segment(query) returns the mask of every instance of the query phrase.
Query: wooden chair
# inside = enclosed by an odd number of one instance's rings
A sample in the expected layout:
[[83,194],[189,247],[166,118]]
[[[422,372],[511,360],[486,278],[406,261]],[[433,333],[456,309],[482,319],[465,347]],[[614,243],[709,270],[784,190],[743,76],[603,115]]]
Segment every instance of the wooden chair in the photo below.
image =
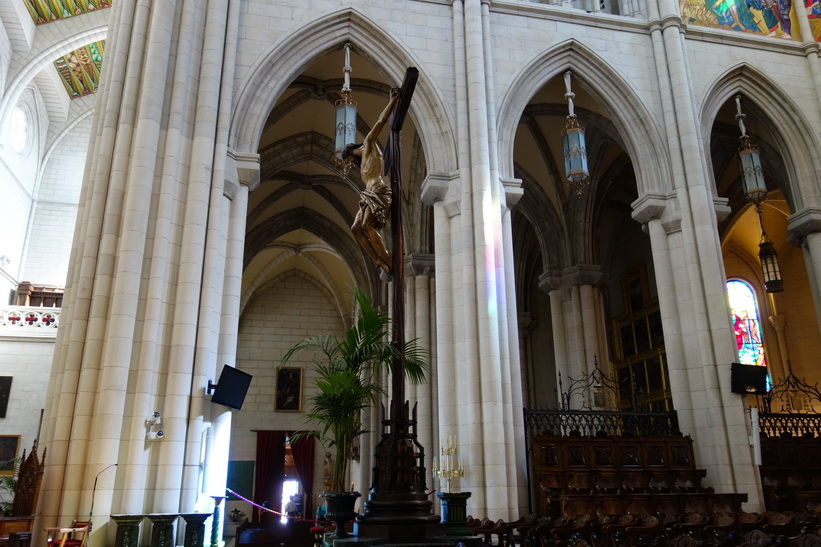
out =
[[821,538],[816,534],[801,534],[801,535],[794,537],[789,538],[789,545],[792,547],[821,547]]
[[667,540],[666,545],[669,547],[698,547],[699,543],[696,539],[687,534],[684,534],[677,537]]
[[43,451],[42,462],[37,456],[37,442],[35,441],[29,455],[23,454],[23,461],[19,468],[11,514],[9,517],[0,517],[0,545],[8,545],[10,534],[14,533],[19,534],[32,532],[35,512],[45,465],[46,450]]
[[589,543],[593,543],[591,535],[592,531],[593,518],[589,513],[575,518],[564,526],[554,527],[551,531],[551,535],[552,543],[556,545],[571,545],[578,539],[582,539]]
[[47,528],[46,531],[48,535],[47,539],[49,547],[85,547],[87,542],[87,537],[90,530],[90,521],[75,521],[71,527],[63,528],[59,527]]
[[655,515],[644,515],[640,524],[629,526],[625,529],[629,547],[635,547],[641,545],[655,545],[659,543],[664,536],[664,521]]
[[734,514],[726,513],[715,513],[713,519],[712,523],[704,528],[705,542],[709,545],[727,545],[736,543],[740,535],[740,531],[738,519]]

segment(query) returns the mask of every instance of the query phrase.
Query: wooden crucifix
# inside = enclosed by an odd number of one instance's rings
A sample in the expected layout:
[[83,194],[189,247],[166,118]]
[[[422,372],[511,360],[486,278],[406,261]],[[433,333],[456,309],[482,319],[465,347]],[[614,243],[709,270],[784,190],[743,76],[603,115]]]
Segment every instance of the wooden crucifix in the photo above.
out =
[[[432,504],[426,492],[425,479],[424,450],[416,440],[415,425],[415,407],[411,417],[408,403],[405,399],[405,374],[404,242],[402,228],[401,130],[409,108],[418,77],[418,69],[409,67],[399,91],[394,91],[386,111],[390,111],[390,131],[384,154],[384,169],[381,175],[389,177],[391,200],[390,210],[391,232],[390,272],[393,282],[393,325],[392,342],[398,350],[393,362],[391,400],[388,420],[384,420],[381,439],[376,447],[371,491],[364,504],[364,513],[357,518],[358,534],[366,536],[394,537],[405,539],[419,539],[439,533],[438,519],[431,511]],[[387,121],[382,115],[372,131]]]

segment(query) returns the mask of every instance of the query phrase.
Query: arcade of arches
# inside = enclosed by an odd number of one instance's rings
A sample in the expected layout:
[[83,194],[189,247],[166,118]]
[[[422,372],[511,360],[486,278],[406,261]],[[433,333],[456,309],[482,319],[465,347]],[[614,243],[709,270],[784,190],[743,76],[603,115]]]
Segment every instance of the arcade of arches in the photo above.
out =
[[[357,104],[357,141],[367,134],[409,65],[419,68],[420,78],[401,138],[404,217],[406,332],[432,353],[430,381],[408,388],[408,398],[418,404],[420,442],[434,455],[446,433],[459,440],[471,513],[509,520],[529,511],[523,409],[555,406],[560,382],[599,368],[630,382],[637,401],[654,409],[677,410],[682,432],[693,437],[697,463],[717,491],[748,493],[748,509],[762,508],[761,487],[749,445],[748,400],[730,392],[730,364],[739,360],[726,289],[728,279],[744,280],[755,293],[769,375],[776,380],[791,371],[813,383],[821,378],[813,357],[821,353],[818,312],[821,304],[821,132],[821,62],[810,15],[796,8],[792,39],[688,24],[673,4],[659,0],[607,3],[607,11],[518,0],[405,0],[397,10],[366,0],[315,0],[306,8],[271,0],[105,2],[72,17],[32,16],[28,0],[0,0],[0,160],[4,235],[0,240],[0,281],[9,299],[0,309],[0,374],[14,377],[0,434],[20,436],[20,451],[36,440],[49,450],[38,515],[40,527],[64,524],[95,509],[90,545],[105,545],[110,514],[209,511],[226,486],[228,463],[254,462],[257,430],[300,430],[310,392],[310,356],[302,356],[302,391],[297,411],[275,411],[276,369],[285,351],[306,336],[342,331],[351,324],[351,288],[360,287],[389,314],[392,286],[349,232],[364,185],[356,169],[343,178],[334,162],[334,109],[343,85],[344,43],[351,42],[351,92]],[[740,96],[746,131],[760,151],[767,191],[762,207],[762,223],[777,252],[785,290],[767,294],[758,256],[762,227],[740,184],[736,96]],[[571,71],[576,116],[585,130],[590,186],[578,197],[566,186],[562,139],[568,113],[564,74]],[[226,363],[254,376],[241,411],[213,405],[205,390]],[[376,434],[365,435],[349,479],[361,492],[368,489]],[[45,312],[31,295],[63,290],[62,303]],[[146,420],[155,410],[162,415],[163,438],[148,440]],[[253,511],[244,501],[228,500],[226,510]],[[317,448],[314,476],[321,477],[324,451]],[[315,479],[311,498],[324,487]]]

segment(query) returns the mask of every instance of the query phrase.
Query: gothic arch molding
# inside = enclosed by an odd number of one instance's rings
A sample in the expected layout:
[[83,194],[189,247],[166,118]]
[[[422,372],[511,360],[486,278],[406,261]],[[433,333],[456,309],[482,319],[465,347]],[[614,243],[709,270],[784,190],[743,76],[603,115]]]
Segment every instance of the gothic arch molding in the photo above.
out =
[[502,96],[499,114],[499,163],[502,177],[513,177],[513,152],[516,128],[524,110],[533,95],[550,80],[568,70],[573,70],[574,80],[579,81],[607,111],[617,127],[627,151],[635,167],[636,180],[640,195],[649,192],[665,191],[672,188],[671,172],[664,147],[666,140],[649,112],[633,88],[627,84],[625,79],[593,51],[575,40],[571,39],[541,53],[530,61],[522,64]]
[[[311,62],[349,40],[355,44],[357,52],[381,69],[397,84],[401,82],[407,66],[422,66],[396,40],[367,18],[353,9],[345,9],[327,15],[311,22],[289,35],[285,36],[265,54],[240,87],[234,109],[229,140],[230,146],[238,152],[255,153],[266,120],[277,100],[293,80],[302,73]],[[417,129],[423,137],[424,152],[429,172],[449,172],[456,164],[456,150],[453,131],[440,94],[420,68],[420,76],[410,111]]]
[[[784,163],[788,176],[788,194],[792,201],[791,205],[794,212],[808,207],[821,205],[821,194],[815,174],[821,162],[818,151],[821,147],[815,130],[810,126],[798,105],[772,79],[744,62],[729,69],[709,85],[698,110],[701,123],[702,140],[709,149],[711,130],[720,108],[738,94],[751,101],[744,101],[744,111],[753,112],[771,127],[777,149],[784,159]],[[779,111],[782,118],[791,120],[790,124],[780,124],[768,113]],[[802,185],[796,181],[805,181]]]
[[91,42],[98,41],[106,38],[108,30],[107,24],[95,27],[67,36],[57,36],[54,42],[22,61],[22,66],[7,85],[8,91],[4,94],[3,99],[0,103],[0,117],[4,122],[15,104],[16,105],[22,94],[38,73],[45,67],[52,63],[54,59]]
[[374,294],[378,283],[376,268],[366,268],[366,260],[363,252],[355,240],[351,237],[341,234],[338,225],[319,214],[305,207],[300,207],[269,218],[252,229],[247,234],[245,244],[245,268],[250,260],[279,237],[297,229],[304,229],[326,242],[341,257],[343,261],[350,269],[356,285],[365,288]]
[[252,280],[247,289],[243,291],[240,301],[240,317],[244,312],[245,308],[257,295],[263,293],[275,283],[299,271],[293,268],[277,276],[271,280],[265,281],[268,274],[280,264],[295,256],[300,255],[309,262],[321,279],[304,272],[299,273],[303,277],[309,279],[328,295],[335,295],[328,299],[333,301],[340,315],[340,319],[345,323],[342,303],[340,298],[341,292],[326,268],[307,252],[319,250],[338,256],[336,252],[330,247],[317,248],[309,245],[309,247],[293,247],[282,253],[265,265],[256,277]]

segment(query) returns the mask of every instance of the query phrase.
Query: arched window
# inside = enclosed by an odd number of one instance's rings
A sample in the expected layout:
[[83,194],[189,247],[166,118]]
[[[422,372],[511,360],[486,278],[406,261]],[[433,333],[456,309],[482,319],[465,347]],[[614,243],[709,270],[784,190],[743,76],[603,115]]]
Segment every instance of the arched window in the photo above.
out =
[[731,310],[731,318],[735,334],[739,361],[743,364],[763,366],[767,366],[763,345],[759,310],[754,292],[749,284],[740,280],[732,280],[727,282],[727,288]]
[[13,149],[19,154],[23,154],[26,152],[31,139],[29,128],[29,118],[27,110],[22,106],[17,106],[12,114],[11,127],[11,140]]

